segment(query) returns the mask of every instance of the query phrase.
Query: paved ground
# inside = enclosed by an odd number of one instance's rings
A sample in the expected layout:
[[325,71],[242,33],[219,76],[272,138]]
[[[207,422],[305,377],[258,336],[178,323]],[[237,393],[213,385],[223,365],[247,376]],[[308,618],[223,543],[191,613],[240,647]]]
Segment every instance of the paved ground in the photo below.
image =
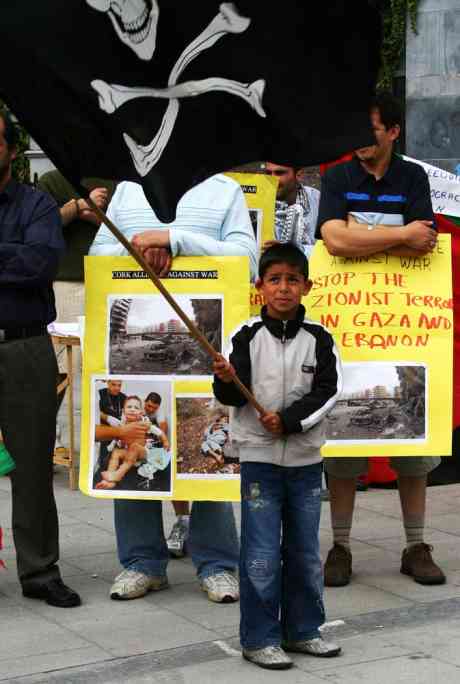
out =
[[[460,485],[429,487],[427,540],[435,546],[435,554],[448,574],[448,583],[443,587],[423,588],[399,573],[399,557],[403,541],[396,492],[373,490],[359,494],[353,537],[355,579],[349,588],[326,590],[329,631],[342,645],[345,653],[340,659],[324,660],[296,656],[296,667],[282,675],[264,672],[240,660],[237,637],[238,605],[212,605],[200,591],[189,560],[172,561],[168,569],[172,588],[132,602],[113,602],[107,597],[110,583],[118,568],[114,545],[111,503],[91,499],[68,489],[64,470],[57,472],[55,482],[61,525],[61,567],[65,580],[82,594],[84,605],[76,609],[56,609],[21,596],[15,574],[14,552],[8,527],[3,555],[9,568],[0,574],[0,680],[28,684],[48,683],[85,684],[117,682],[167,684],[246,682],[277,682],[281,675],[286,684],[344,683],[367,682],[387,684],[413,682],[419,684],[443,679],[443,684],[460,681]],[[0,519],[6,527],[10,518],[9,480],[0,478]],[[324,504],[321,535],[323,554],[330,546],[329,505]],[[165,504],[167,530],[172,521],[172,506]]]

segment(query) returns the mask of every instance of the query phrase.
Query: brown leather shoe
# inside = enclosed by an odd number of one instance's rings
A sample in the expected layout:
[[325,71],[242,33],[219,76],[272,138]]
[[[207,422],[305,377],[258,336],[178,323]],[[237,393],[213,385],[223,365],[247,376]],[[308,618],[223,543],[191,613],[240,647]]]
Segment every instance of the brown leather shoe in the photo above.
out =
[[419,543],[404,550],[402,555],[401,568],[401,573],[411,576],[418,583],[425,585],[435,585],[446,583],[446,578],[442,570],[433,560],[431,553],[433,547],[425,543]]
[[352,572],[352,555],[349,549],[340,544],[335,543],[329,552],[324,567],[324,582],[325,586],[334,587],[339,587],[348,585],[350,581]]

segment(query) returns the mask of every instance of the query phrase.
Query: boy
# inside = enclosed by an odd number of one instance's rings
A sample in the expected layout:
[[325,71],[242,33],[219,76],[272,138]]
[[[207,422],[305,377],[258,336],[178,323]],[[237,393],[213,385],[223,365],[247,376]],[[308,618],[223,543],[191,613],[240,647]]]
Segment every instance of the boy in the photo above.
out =
[[[322,572],[319,551],[319,526],[321,499],[321,446],[325,441],[323,420],[341,392],[340,361],[331,336],[320,324],[304,319],[305,310],[300,301],[310,291],[312,283],[308,279],[308,260],[297,247],[289,243],[272,246],[261,255],[257,285],[267,301],[259,317],[252,318],[231,334],[228,352],[229,363],[221,356],[214,364],[214,394],[221,403],[232,406],[231,427],[232,441],[240,455],[242,516],[240,571],[241,608],[240,635],[244,658],[266,669],[287,669],[293,664],[286,651],[328,657],[339,655],[341,648],[321,638],[319,627],[324,621]],[[260,417],[231,381],[236,374],[267,410]]]

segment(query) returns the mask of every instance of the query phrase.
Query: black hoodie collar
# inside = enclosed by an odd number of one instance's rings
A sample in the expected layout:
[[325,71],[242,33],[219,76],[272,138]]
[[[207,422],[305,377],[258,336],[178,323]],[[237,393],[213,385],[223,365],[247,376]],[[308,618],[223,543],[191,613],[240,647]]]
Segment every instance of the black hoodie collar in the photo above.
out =
[[282,340],[294,338],[303,323],[305,315],[305,309],[303,305],[299,305],[295,319],[284,321],[270,317],[267,312],[267,307],[263,306],[261,313],[262,320],[264,324],[268,329],[272,335]]

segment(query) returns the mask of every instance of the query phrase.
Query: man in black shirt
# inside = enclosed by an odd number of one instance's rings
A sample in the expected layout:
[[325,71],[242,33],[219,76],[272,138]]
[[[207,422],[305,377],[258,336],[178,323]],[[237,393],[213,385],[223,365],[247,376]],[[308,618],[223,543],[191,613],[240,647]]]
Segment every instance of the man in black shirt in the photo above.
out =
[[18,573],[24,596],[41,599],[54,606],[69,607],[80,605],[80,597],[62,582],[57,564],[59,555],[57,510],[54,498],[52,461],[55,433],[57,364],[52,344],[47,332],[47,325],[56,318],[52,282],[57,270],[59,256],[64,246],[58,208],[50,196],[12,180],[11,165],[16,153],[17,130],[9,117],[0,112],[0,425],[6,447],[16,461],[16,468],[11,474],[13,507],[12,524],[17,556]]
[[[399,105],[390,95],[382,95],[376,98],[371,108],[371,118],[376,140],[376,145],[356,150],[354,159],[330,168],[323,177],[317,231],[317,238],[322,238],[329,252],[339,256],[365,256],[384,251],[393,255],[422,256],[434,248],[437,240],[431,203],[428,179],[422,167],[394,156],[393,146],[400,133],[401,114]],[[401,572],[409,575],[420,584],[441,584],[445,582],[445,575],[432,559],[430,547],[423,540],[427,474],[439,464],[440,458],[421,457],[391,458],[392,467],[398,472],[398,481],[407,545],[402,555]],[[326,586],[343,586],[349,583],[352,571],[352,557],[350,549],[350,537],[357,477],[367,471],[367,458],[339,458],[325,459],[331,502],[331,515],[334,543],[325,563],[324,576]]]

